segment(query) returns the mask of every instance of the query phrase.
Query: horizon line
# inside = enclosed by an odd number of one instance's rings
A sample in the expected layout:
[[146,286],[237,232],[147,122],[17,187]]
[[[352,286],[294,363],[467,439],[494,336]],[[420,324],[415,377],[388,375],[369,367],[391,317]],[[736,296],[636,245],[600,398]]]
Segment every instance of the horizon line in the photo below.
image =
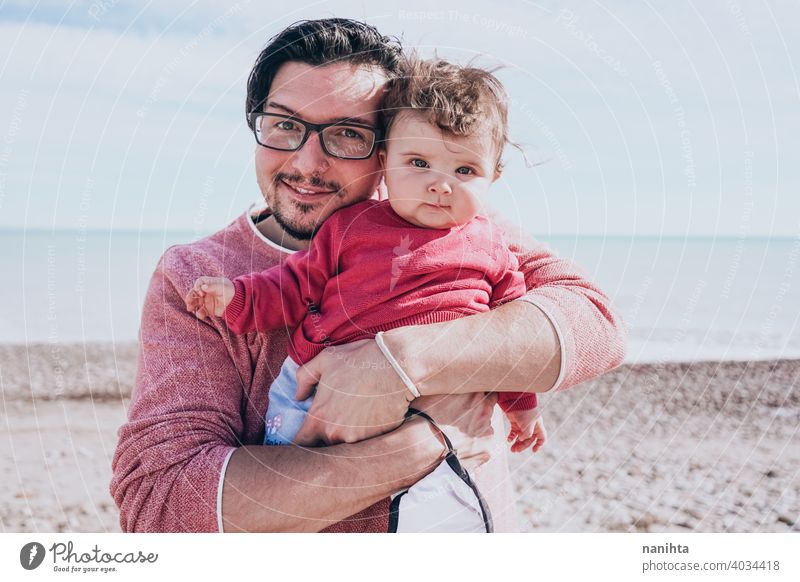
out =
[[[787,240],[800,239],[800,233],[774,235],[764,234],[744,235],[725,233],[727,234],[648,234],[626,233],[595,233],[583,234],[575,232],[554,232],[547,234],[536,234],[528,231],[538,237],[568,237],[591,238],[628,238],[677,239],[715,239],[738,240]],[[204,230],[200,231],[184,228],[169,228],[165,229],[147,228],[138,229],[132,228],[112,228],[108,229],[92,228],[83,229],[58,227],[54,228],[38,227],[28,228],[0,226],[0,232],[6,233],[57,234],[70,234],[74,233],[95,234],[135,234],[152,235],[159,234],[166,235],[171,234],[204,237],[212,234],[218,230]]]

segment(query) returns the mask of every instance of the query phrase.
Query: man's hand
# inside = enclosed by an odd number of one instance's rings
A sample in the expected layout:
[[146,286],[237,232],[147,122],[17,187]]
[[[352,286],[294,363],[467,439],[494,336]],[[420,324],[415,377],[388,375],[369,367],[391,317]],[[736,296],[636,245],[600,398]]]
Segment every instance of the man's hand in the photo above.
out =
[[210,315],[221,317],[232,300],[235,294],[234,284],[228,279],[223,277],[204,277],[197,279],[185,299],[186,309],[194,313],[200,320],[206,320]]
[[299,445],[310,446],[320,444],[355,443],[385,433],[396,428],[402,423],[410,401],[413,397],[381,352],[373,340],[361,340],[347,344],[328,348],[298,370],[296,399],[301,402],[313,394],[314,399],[303,425],[293,441]]
[[491,424],[492,416],[497,399],[497,393],[476,393],[422,396],[411,403],[411,407],[426,413],[435,420],[437,424],[457,429],[461,433],[472,438],[489,437],[493,435],[493,430]]
[[436,422],[451,441],[458,454],[459,459],[467,469],[471,470],[489,461],[491,457],[493,429],[491,423],[497,397],[496,393],[470,393],[466,394],[425,396],[415,399],[410,406],[426,413]]

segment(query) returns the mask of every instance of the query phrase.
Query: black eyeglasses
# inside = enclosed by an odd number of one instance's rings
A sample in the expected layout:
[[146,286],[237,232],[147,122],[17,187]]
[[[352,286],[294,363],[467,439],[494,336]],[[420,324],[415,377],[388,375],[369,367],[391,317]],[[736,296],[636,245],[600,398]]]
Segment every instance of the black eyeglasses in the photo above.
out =
[[322,124],[313,124],[289,115],[272,113],[252,112],[250,118],[256,140],[259,145],[275,150],[286,151],[296,151],[303,147],[311,131],[315,131],[320,135],[322,148],[325,153],[335,158],[356,160],[369,158],[374,152],[377,142],[382,139],[382,132],[378,129],[363,124],[337,122]]

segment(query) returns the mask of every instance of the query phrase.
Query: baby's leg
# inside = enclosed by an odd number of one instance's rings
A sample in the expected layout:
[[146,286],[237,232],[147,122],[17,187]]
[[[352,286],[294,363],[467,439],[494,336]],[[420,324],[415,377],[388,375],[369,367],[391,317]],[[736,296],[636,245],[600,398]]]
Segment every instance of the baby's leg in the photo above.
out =
[[287,358],[282,365],[280,373],[270,387],[268,406],[265,419],[265,428],[264,445],[290,445],[301,427],[312,402],[313,397],[299,403],[295,399],[297,386],[296,381],[296,373],[299,366],[291,358]]

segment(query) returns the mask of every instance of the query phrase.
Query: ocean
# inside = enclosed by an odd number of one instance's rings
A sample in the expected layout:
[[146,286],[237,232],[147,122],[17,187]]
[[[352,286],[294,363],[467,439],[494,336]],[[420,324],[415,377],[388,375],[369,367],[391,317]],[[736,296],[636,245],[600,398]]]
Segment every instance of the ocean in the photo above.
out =
[[[563,257],[576,261],[616,302],[629,329],[628,362],[637,362],[800,358],[800,239],[551,236],[542,239]],[[202,235],[191,232],[0,231],[2,283],[0,290],[0,343],[135,341],[141,308],[151,274],[161,254],[169,245],[195,240]]]

